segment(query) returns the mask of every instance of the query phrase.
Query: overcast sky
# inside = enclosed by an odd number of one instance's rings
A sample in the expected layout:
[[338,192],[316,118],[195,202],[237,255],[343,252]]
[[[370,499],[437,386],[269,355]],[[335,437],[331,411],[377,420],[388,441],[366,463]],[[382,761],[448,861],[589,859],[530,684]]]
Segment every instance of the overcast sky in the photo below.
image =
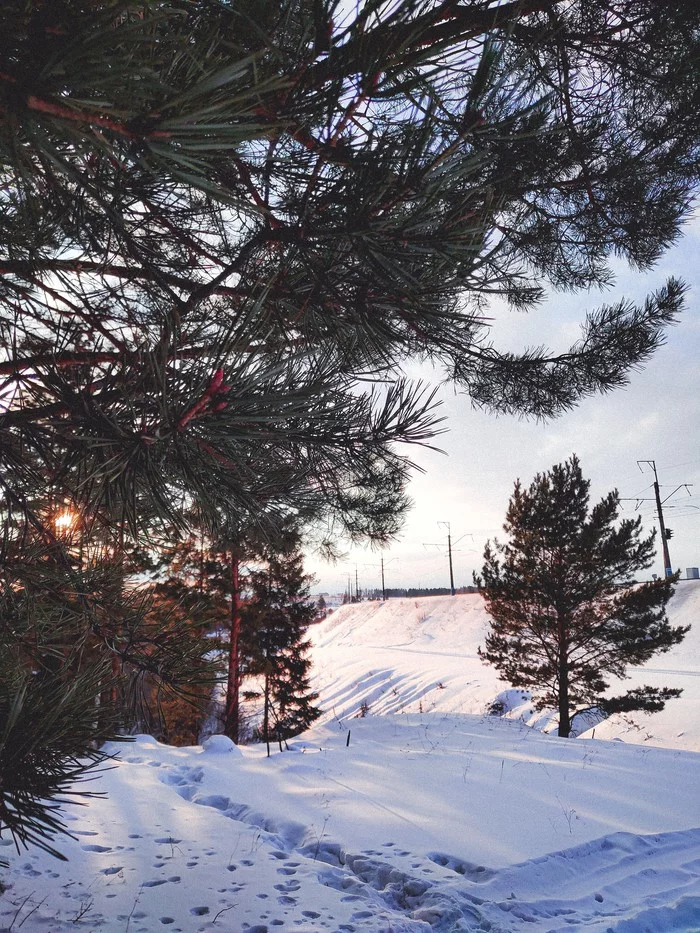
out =
[[[663,499],[665,524],[674,531],[669,547],[673,569],[700,566],[700,219],[696,218],[678,243],[651,272],[642,275],[619,264],[615,285],[606,292],[556,296],[527,315],[496,309],[491,339],[500,350],[543,345],[562,352],[579,337],[579,326],[587,310],[624,297],[639,301],[674,274],[689,286],[686,308],[679,324],[668,332],[668,340],[641,372],[632,373],[629,386],[608,395],[585,399],[574,411],[546,424],[495,416],[472,409],[469,398],[443,386],[441,393],[448,431],[436,441],[446,454],[413,447],[412,459],[426,471],[415,474],[408,490],[414,502],[399,541],[384,550],[386,587],[449,586],[446,527],[438,522],[449,522],[454,545],[453,560],[456,586],[472,583],[472,571],[480,569],[485,540],[501,533],[505,512],[516,477],[526,484],[537,474],[577,453],[586,479],[590,479],[593,502],[616,487],[622,497],[653,499],[653,475],[647,465],[640,471],[637,460],[655,460]],[[318,577],[313,592],[343,592],[357,571],[361,588],[380,587],[380,552],[354,548],[335,566],[307,557],[306,568]],[[657,526],[655,502],[624,501],[625,515],[642,514],[646,531]],[[664,574],[658,535],[657,558],[649,572]],[[688,491],[678,485],[693,484]]]

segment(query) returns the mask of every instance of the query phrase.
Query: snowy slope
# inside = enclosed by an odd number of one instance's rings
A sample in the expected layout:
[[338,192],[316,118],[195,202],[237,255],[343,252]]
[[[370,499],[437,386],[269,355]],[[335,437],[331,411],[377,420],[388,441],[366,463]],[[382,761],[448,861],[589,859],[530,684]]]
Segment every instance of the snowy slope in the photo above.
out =
[[[466,933],[470,931],[552,933],[575,930],[591,933],[699,933],[700,921],[700,753],[628,741],[600,741],[600,726],[593,741],[562,740],[527,727],[522,720],[484,714],[484,708],[503,687],[475,655],[487,620],[478,596],[348,606],[314,629],[314,658],[326,716],[287,750],[268,759],[262,746],[237,747],[217,736],[203,747],[169,748],[144,735],[129,744],[109,747],[121,757],[89,787],[107,796],[65,811],[73,838],[60,841],[68,862],[59,862],[35,851],[16,854],[6,839],[0,852],[12,862],[0,904],[0,930],[15,933],[161,933],[293,933]],[[669,705],[669,719],[658,730],[678,744],[692,734],[693,697]],[[677,683],[691,682],[698,643],[691,638],[663,668],[679,672]],[[700,587],[680,588],[671,611],[676,621],[697,615]]]
[[700,929],[700,755],[616,743],[563,741],[502,719],[426,714],[357,719],[317,727],[289,751],[266,759],[261,747],[233,751],[167,748],[144,736],[121,752],[122,762],[99,780],[109,797],[69,814],[75,839],[63,843],[70,861],[62,864],[36,853],[13,858],[10,889],[0,899],[0,929],[60,933],[82,929],[118,933],[217,931],[329,933],[464,933],[468,931],[615,931],[619,933]]
[[[554,726],[551,716],[534,713],[527,692],[510,690],[498,678],[496,671],[480,661],[477,652],[488,628],[488,617],[479,594],[367,602],[341,607],[312,630],[315,687],[328,717],[355,715],[364,703],[374,714],[431,712],[483,714],[497,699],[506,706],[507,715],[542,729]],[[681,580],[669,606],[669,617],[673,625],[694,625],[682,644],[630,673],[628,682],[612,685],[615,692],[638,683],[684,688],[682,698],[669,702],[662,714],[618,716],[596,726],[596,737],[700,751],[700,583]]]

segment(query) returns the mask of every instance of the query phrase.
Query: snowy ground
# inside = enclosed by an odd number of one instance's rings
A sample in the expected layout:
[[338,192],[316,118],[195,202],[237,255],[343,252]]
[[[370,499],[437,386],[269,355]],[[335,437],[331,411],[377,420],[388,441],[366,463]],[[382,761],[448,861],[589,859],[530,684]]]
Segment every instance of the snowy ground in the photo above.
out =
[[[499,682],[495,669],[483,664],[476,651],[483,644],[489,621],[480,595],[468,595],[367,602],[341,608],[313,630],[315,671],[313,686],[321,695],[324,709],[341,717],[356,715],[363,703],[375,714],[423,712],[483,714],[496,700],[506,707],[507,715],[543,730],[557,727],[553,717],[534,712],[529,695]],[[669,618],[674,625],[690,625],[697,622],[681,644],[631,672],[628,681],[611,685],[615,694],[641,683],[683,688],[682,698],[669,702],[662,714],[617,716],[595,726],[595,737],[700,751],[700,581],[681,581],[669,606]]]
[[[38,852],[15,854],[8,844],[0,852],[11,861],[8,890],[0,898],[0,930],[129,933],[217,931],[367,933],[579,930],[622,933],[700,932],[700,754],[675,746],[698,735],[698,696],[671,703],[676,713],[655,734],[656,748],[636,729],[618,741],[593,741],[559,740],[528,727],[522,720],[484,715],[483,709],[504,688],[474,655],[485,619],[477,597],[390,602],[384,609],[369,605],[344,608],[314,630],[315,656],[326,717],[288,750],[267,759],[261,747],[237,749],[219,737],[203,748],[171,749],[143,736],[120,748],[120,761],[94,783],[108,797],[67,811],[73,838],[60,841],[69,862],[59,862]],[[695,642],[688,641],[683,655],[657,665],[690,682],[697,671]],[[674,599],[673,614],[698,615],[700,588],[688,585]],[[364,703],[369,715],[356,718]]]

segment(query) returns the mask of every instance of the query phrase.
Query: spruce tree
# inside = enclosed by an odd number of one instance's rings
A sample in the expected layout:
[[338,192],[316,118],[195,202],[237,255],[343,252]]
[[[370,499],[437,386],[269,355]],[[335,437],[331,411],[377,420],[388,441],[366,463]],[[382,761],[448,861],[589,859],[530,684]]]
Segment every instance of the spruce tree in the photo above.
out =
[[608,713],[633,710],[658,711],[681,691],[674,688],[643,686],[614,697],[606,696],[610,677],[624,678],[628,666],[641,664],[680,642],[689,628],[671,626],[664,611],[677,578],[668,578],[640,585],[633,583],[633,573],[650,565],[654,555],[654,534],[642,538],[640,517],[618,521],[619,499],[615,490],[591,507],[589,503],[589,481],[584,479],[576,455],[536,477],[527,489],[517,480],[503,527],[510,540],[487,542],[481,578],[476,578],[492,622],[479,656],[496,667],[504,679],[514,686],[533,689],[536,707],[558,709],[560,736],[570,736],[572,716],[580,709],[595,706]]
[[262,722],[257,731],[258,737],[269,745],[270,741],[281,741],[304,731],[321,713],[312,703],[318,696],[311,691],[309,681],[311,662],[306,656],[310,643],[304,639],[308,626],[316,620],[316,606],[309,596],[312,578],[304,572],[298,535],[288,527],[281,534],[277,542],[264,549],[262,565],[249,571],[247,581],[247,594],[242,609],[242,655],[246,678],[257,678],[262,685],[259,691],[248,690],[249,697],[260,695],[263,705]]

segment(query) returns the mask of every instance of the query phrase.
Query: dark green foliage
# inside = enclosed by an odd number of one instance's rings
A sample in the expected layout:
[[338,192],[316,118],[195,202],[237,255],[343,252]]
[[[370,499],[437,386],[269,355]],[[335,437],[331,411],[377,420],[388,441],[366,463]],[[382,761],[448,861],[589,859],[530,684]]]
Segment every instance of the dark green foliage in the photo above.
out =
[[646,269],[676,237],[697,184],[699,6],[653,0],[534,0],[493,5],[482,0],[431,4],[416,0],[354,6],[330,0],[5,0],[0,9],[0,372],[0,491],[2,502],[43,545],[54,545],[54,531],[39,507],[60,492],[80,516],[79,550],[103,549],[115,566],[111,581],[93,581],[85,595],[76,549],[61,548],[45,593],[63,592],[98,658],[108,656],[120,683],[115,699],[126,710],[146,676],[186,682],[199,651],[181,622],[150,627],[147,600],[127,594],[125,548],[144,555],[171,525],[185,538],[197,513],[216,540],[223,515],[233,528],[257,523],[273,541],[277,524],[290,514],[329,530],[322,543],[330,551],[338,531],[386,544],[401,527],[409,462],[403,442],[426,443],[440,430],[432,393],[400,375],[407,357],[430,359],[481,407],[537,417],[556,415],[585,395],[617,387],[656,349],[682,305],[683,286],[672,279],[638,308],[621,299],[590,315],[572,352],[553,357],[544,349],[504,355],[491,346],[483,309],[490,295],[503,294],[515,308],[531,307],[542,297],[542,282],[566,289],[609,284],[611,256]]
[[97,749],[103,740],[113,737],[118,721],[116,708],[108,704],[97,705],[97,699],[113,690],[112,666],[106,655],[96,650],[101,616],[89,579],[56,565],[61,547],[42,545],[28,537],[23,540],[12,537],[6,524],[0,578],[0,833],[10,831],[18,848],[32,843],[58,856],[51,842],[57,832],[65,832],[59,813],[62,803],[72,802],[79,793],[74,786],[105,756]]
[[89,774],[96,764],[104,761],[106,756],[99,751],[96,744],[114,735],[104,717],[98,718],[94,700],[109,680],[109,665],[95,665],[69,677],[63,672],[35,673],[17,664],[17,658],[4,654],[0,666],[0,832],[9,831],[18,846],[35,845],[62,859],[64,857],[50,844],[56,834],[67,832],[59,814],[64,805],[92,795],[76,787],[81,781],[90,780]]
[[583,707],[597,706],[609,712],[637,710],[660,711],[666,700],[680,695],[679,689],[640,687],[614,698],[604,697],[611,676],[624,678],[628,666],[641,664],[680,642],[689,628],[671,627],[664,612],[677,578],[669,578],[640,585],[630,583],[635,572],[652,564],[654,535],[641,538],[641,518],[625,519],[616,525],[619,508],[618,492],[611,492],[591,508],[589,504],[589,482],[583,478],[578,459],[574,457],[538,476],[526,490],[517,480],[504,525],[509,541],[486,543],[482,575],[477,581],[492,621],[480,656],[497,668],[505,680],[516,687],[533,688],[538,708],[553,707],[559,710],[559,735],[568,736],[574,712]]
[[[640,0],[510,3],[488,8],[482,0],[435,5],[403,0],[387,12],[371,1],[352,13],[336,2],[141,0],[45,3],[7,0],[0,15],[0,173],[4,195],[0,237],[0,324],[14,400],[0,427],[8,484],[15,489],[29,451],[52,463],[79,502],[125,513],[133,526],[154,515],[181,523],[180,504],[193,498],[214,523],[217,507],[254,514],[275,501],[323,509],[354,535],[385,541],[398,529],[407,465],[393,441],[427,441],[436,431],[430,396],[398,378],[398,368],[408,355],[431,357],[482,407],[545,417],[570,407],[583,395],[615,387],[656,348],[680,307],[683,288],[672,280],[639,308],[621,300],[589,316],[580,343],[560,358],[541,350],[502,355],[489,345],[482,304],[498,292],[521,308],[538,302],[543,279],[567,289],[609,282],[609,258],[616,253],[645,268],[675,239],[697,180],[699,12],[691,5]],[[357,378],[386,384],[386,392],[357,391]]]
[[[158,625],[185,632],[190,641],[205,645],[204,652],[211,657],[216,650],[224,647],[218,637],[229,631],[231,616],[231,578],[230,555],[223,546],[215,547],[200,527],[195,533],[179,541],[176,536],[161,546],[157,560],[158,570],[151,592],[152,598],[150,615]],[[176,691],[166,683],[147,676],[143,687],[148,696],[146,719],[147,730],[162,741],[176,745],[191,745],[197,742],[211,701],[213,661],[205,665],[201,658],[192,660],[189,679],[186,683],[178,682]],[[225,666],[222,655],[216,666],[218,680]],[[191,517],[193,530],[198,528],[196,520]]]
[[59,538],[48,534],[49,519],[37,507],[34,513],[40,530],[29,527],[10,513],[3,514],[0,583],[0,832],[9,830],[18,845],[36,844],[57,855],[51,841],[56,833],[66,831],[59,815],[61,804],[86,794],[71,786],[105,756],[98,750],[103,742],[150,720],[158,693],[186,695],[214,681],[212,665],[203,659],[211,645],[192,631],[189,621],[155,604],[149,592],[125,581],[125,572],[142,564],[132,549],[126,547],[118,559],[94,539],[91,547],[84,546],[78,529]]
[[303,732],[321,713],[312,703],[318,696],[310,691],[309,676],[311,661],[305,656],[310,644],[304,638],[309,625],[316,620],[317,608],[309,597],[309,588],[312,578],[304,573],[299,538],[294,531],[286,529],[275,544],[264,549],[260,568],[250,570],[247,576],[247,597],[241,609],[241,636],[243,670],[246,677],[258,678],[262,685],[260,693],[263,701],[263,720],[257,734],[262,741],[280,741]]

